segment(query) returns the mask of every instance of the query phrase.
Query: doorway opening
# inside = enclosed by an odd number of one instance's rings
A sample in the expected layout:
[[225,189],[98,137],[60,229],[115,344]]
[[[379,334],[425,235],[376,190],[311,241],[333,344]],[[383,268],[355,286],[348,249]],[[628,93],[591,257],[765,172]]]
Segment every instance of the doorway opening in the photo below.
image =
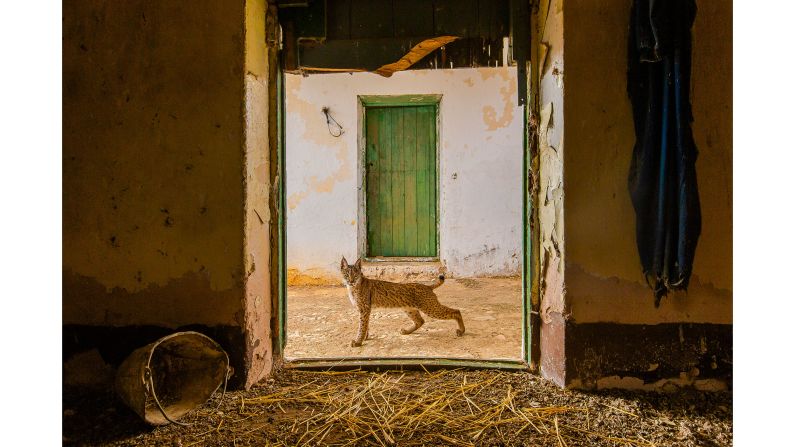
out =
[[[346,64],[323,56],[321,48],[342,57],[338,49],[350,40],[328,38],[323,44],[297,39],[294,60],[285,40],[280,80],[281,114],[281,208],[280,347],[288,364],[349,361],[409,364],[437,361],[524,367],[529,363],[530,305],[529,197],[527,184],[526,87],[526,59],[515,60],[508,15],[492,19],[503,24],[478,56],[472,56],[474,36],[460,40],[470,63],[458,68],[439,62],[454,58],[456,41],[435,49],[406,70],[398,70],[387,77],[362,69],[345,69]],[[460,311],[467,330],[459,338],[456,321],[436,318],[419,308],[424,324],[410,334],[401,333],[416,320],[403,306],[371,309],[368,335],[359,346],[354,346],[361,313],[343,281],[341,265],[358,266],[367,280],[431,286],[440,305]],[[295,16],[282,23],[286,40],[297,33]],[[332,19],[336,2],[326,2],[327,21]],[[352,48],[368,45],[369,38],[360,38]],[[307,64],[310,59],[326,64]]]

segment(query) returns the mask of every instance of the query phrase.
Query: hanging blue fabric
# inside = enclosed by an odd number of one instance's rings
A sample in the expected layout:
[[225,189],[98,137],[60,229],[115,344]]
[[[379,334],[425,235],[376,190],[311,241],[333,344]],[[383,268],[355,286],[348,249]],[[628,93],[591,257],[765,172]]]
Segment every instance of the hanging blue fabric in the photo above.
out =
[[640,260],[647,283],[653,289],[655,306],[659,306],[661,300],[670,290],[687,289],[690,279],[695,251],[701,228],[700,208],[695,167],[697,152],[691,131],[692,113],[689,95],[690,83],[691,29],[696,13],[694,0],[634,0],[630,24],[628,56],[628,93],[632,103],[636,137],[629,176],[629,189],[636,216],[636,239]]

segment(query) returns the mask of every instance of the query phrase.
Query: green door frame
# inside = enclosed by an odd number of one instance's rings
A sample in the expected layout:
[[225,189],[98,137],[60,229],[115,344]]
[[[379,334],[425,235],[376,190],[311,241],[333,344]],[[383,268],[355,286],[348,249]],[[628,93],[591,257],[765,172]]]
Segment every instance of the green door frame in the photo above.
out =
[[[439,260],[440,246],[440,233],[439,229],[440,215],[439,200],[440,186],[439,153],[440,129],[439,106],[443,95],[427,94],[425,95],[361,95],[357,97],[358,103],[358,137],[359,179],[362,186],[359,190],[358,205],[358,227],[357,248],[359,257],[369,262],[392,261],[424,261],[431,262]],[[435,186],[436,244],[436,256],[430,257],[368,257],[367,222],[367,193],[366,170],[364,166],[366,159],[366,113],[368,108],[375,107],[406,107],[418,105],[434,106],[435,114],[435,159],[436,179]]]
[[[410,358],[379,357],[375,358],[310,358],[287,361],[284,367],[304,369],[380,369],[442,367],[488,368],[538,371],[540,323],[538,310],[540,306],[539,283],[538,235],[537,194],[538,163],[537,136],[534,126],[527,123],[537,123],[538,95],[537,75],[528,76],[528,93],[523,111],[523,215],[522,310],[522,348],[521,359],[513,360],[446,358],[442,357]],[[278,156],[278,236],[279,273],[278,290],[277,338],[274,348],[278,357],[283,358],[286,336],[285,327],[287,316],[286,288],[285,175],[285,120],[284,71],[280,68],[277,78]],[[401,95],[386,99],[382,96],[363,97],[369,104],[376,105],[381,101],[389,101],[391,105],[417,104],[418,98],[429,95]],[[534,74],[538,72],[536,46],[530,45],[533,51],[527,72]],[[437,173],[439,160],[438,148],[440,143],[437,137]],[[363,147],[360,131],[360,152]],[[437,109],[437,136],[439,115]],[[363,121],[357,123],[360,129]],[[437,174],[437,188],[440,180]]]
[[276,77],[277,82],[276,95],[277,100],[276,109],[278,126],[277,135],[277,146],[278,152],[277,156],[278,170],[277,176],[278,224],[278,297],[276,322],[277,326],[276,331],[277,338],[274,348],[275,353],[282,358],[286,342],[287,301],[286,296],[287,290],[286,283],[287,279],[286,264],[286,234],[285,221],[286,187],[285,176],[286,172],[285,163],[285,105],[284,82],[284,71],[281,65],[281,57],[279,57],[279,67]]

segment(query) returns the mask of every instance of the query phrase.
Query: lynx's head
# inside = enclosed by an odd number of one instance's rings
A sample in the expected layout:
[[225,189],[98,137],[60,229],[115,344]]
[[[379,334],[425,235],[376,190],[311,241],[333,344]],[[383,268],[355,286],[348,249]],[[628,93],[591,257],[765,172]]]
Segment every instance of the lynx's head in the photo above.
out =
[[346,260],[344,255],[341,260],[340,269],[344,280],[346,285],[353,285],[360,281],[362,277],[361,264],[361,259],[358,259],[354,265],[349,265]]

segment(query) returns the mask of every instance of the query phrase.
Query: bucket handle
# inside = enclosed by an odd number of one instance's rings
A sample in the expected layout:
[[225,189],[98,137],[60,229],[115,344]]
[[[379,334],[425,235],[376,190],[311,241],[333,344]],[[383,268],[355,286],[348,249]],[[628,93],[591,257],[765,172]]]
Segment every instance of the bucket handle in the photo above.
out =
[[[144,374],[146,382],[145,383],[147,390],[151,395],[157,407],[166,420],[172,423],[182,426],[191,426],[195,423],[185,423],[172,419],[166,412],[159,400],[156,394],[151,371],[150,367],[147,365],[145,368]],[[216,410],[218,409],[223,401],[227,387],[228,380],[233,373],[233,369],[231,366],[227,366],[227,371],[224,377],[224,381],[222,395],[217,407]]]
[[[220,397],[219,402],[214,411],[217,411],[220,407],[224,399],[227,388],[228,379],[232,376],[234,371],[233,367],[228,365],[227,368],[226,374],[225,374],[223,387],[221,399]],[[215,393],[214,391],[213,394]]]

